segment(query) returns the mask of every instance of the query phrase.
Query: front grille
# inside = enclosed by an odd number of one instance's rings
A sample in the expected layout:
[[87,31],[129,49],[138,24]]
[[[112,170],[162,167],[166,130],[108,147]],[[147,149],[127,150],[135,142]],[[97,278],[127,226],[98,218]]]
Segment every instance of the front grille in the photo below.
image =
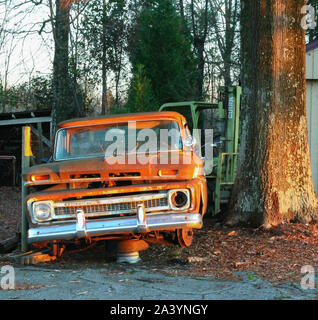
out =
[[[135,197],[124,197],[118,198],[118,202],[116,204],[116,199],[112,198],[110,199],[99,199],[96,201],[92,200],[84,201],[82,205],[80,201],[70,201],[63,203],[56,203],[54,206],[54,214],[60,218],[70,216],[74,216],[79,208],[84,212],[87,217],[101,216],[106,215],[114,215],[126,213],[136,213],[137,208],[138,204],[144,204],[146,211],[151,211],[169,209],[168,198],[166,194],[156,194],[158,195],[151,196],[147,195],[144,200],[142,196],[137,196],[136,199],[131,199]],[[129,199],[131,201],[125,201],[125,198]],[[111,202],[113,203],[106,203]]]

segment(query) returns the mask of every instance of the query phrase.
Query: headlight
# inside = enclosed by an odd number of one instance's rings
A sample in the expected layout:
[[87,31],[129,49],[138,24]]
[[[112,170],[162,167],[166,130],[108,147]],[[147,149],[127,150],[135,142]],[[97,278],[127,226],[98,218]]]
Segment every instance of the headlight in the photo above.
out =
[[51,202],[35,202],[33,205],[33,212],[34,218],[38,221],[47,221],[51,219],[52,213],[52,206]]
[[181,210],[189,208],[190,204],[190,195],[189,190],[185,189],[182,189],[178,190],[170,190],[169,193],[169,201],[171,208],[177,210]]

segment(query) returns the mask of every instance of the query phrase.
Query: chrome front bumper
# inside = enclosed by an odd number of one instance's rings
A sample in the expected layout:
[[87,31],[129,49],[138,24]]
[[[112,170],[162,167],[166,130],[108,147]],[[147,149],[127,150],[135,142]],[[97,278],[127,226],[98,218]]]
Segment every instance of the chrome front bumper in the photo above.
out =
[[72,239],[108,235],[115,234],[138,233],[147,232],[157,230],[164,230],[184,228],[194,228],[198,229],[202,227],[203,223],[201,214],[197,213],[159,213],[145,214],[144,208],[140,207],[137,212],[136,216],[101,219],[95,220],[86,220],[84,214],[80,212],[77,213],[77,220],[71,223],[65,223],[57,225],[44,226],[28,229],[28,243],[40,242],[50,240],[68,240]]

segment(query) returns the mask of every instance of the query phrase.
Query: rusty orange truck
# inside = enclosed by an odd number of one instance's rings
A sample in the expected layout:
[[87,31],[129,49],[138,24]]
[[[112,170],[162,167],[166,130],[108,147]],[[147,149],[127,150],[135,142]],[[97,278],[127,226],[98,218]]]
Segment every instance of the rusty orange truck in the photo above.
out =
[[47,163],[33,166],[24,171],[23,176],[24,185],[27,189],[25,200],[25,207],[28,222],[27,237],[28,243],[43,247],[49,247],[53,244],[61,246],[71,241],[90,243],[103,240],[127,241],[136,240],[148,243],[174,243],[184,247],[191,245],[193,236],[193,229],[201,228],[207,205],[207,190],[204,172],[204,164],[197,151],[195,140],[190,134],[185,117],[176,112],[164,111],[75,119],[61,123],[56,130],[52,160]]

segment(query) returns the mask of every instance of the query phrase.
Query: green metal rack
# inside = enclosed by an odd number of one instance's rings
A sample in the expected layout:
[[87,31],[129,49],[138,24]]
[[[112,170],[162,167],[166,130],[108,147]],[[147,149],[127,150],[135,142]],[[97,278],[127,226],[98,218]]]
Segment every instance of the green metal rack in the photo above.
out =
[[240,86],[226,88],[219,88],[220,96],[227,98],[215,103],[199,101],[190,101],[170,103],[163,104],[158,111],[171,110],[179,112],[185,116],[193,136],[197,142],[202,157],[202,149],[201,138],[198,129],[203,129],[199,122],[200,117],[202,112],[209,109],[216,110],[216,116],[218,121],[223,121],[225,129],[223,133],[219,138],[218,143],[223,146],[212,159],[205,158],[205,163],[209,166],[213,166],[212,172],[206,176],[209,185],[212,189],[213,214],[215,215],[221,211],[221,204],[229,202],[232,187],[234,183],[237,167],[239,140],[239,123],[241,95],[242,91]]

